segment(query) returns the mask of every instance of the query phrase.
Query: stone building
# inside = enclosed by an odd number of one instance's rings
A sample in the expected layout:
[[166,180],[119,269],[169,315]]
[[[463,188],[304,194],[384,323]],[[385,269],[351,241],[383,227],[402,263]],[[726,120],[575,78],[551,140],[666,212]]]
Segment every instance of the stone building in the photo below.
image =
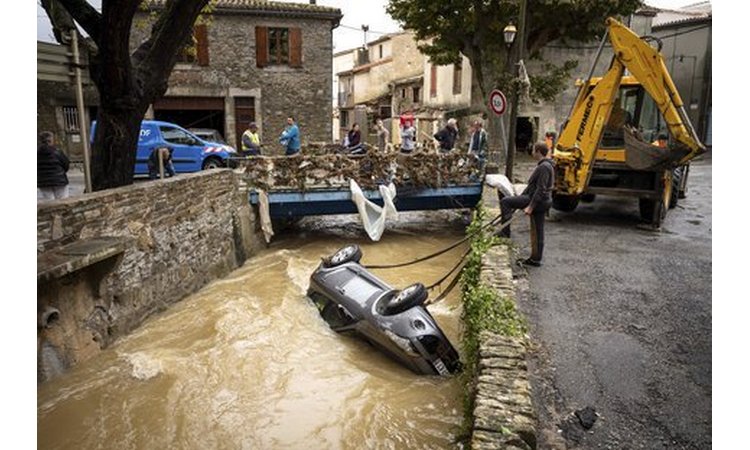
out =
[[[338,25],[342,15],[339,9],[321,6],[312,0],[308,3],[288,3],[252,0],[218,0],[212,12],[204,23],[198,22],[194,28],[193,43],[183,49],[169,79],[169,87],[163,98],[153,104],[145,117],[173,122],[186,128],[210,128],[218,130],[230,145],[239,147],[238,138],[252,120],[257,123],[264,143],[269,145],[269,152],[282,152],[277,140],[290,114],[297,119],[301,130],[303,144],[313,141],[331,141],[332,31]],[[82,160],[82,154],[77,137],[77,111],[73,89],[64,82],[37,81],[38,130],[49,129],[61,137],[61,147],[75,160]],[[138,12],[134,24],[130,44],[134,50],[150,33],[149,12]],[[99,95],[91,85],[85,95],[87,126],[95,119]],[[165,0],[151,0],[146,5],[152,10],[160,10]],[[49,52],[48,47],[56,44],[39,43],[38,53]]]
[[652,34],[663,42],[662,53],[665,59],[665,63],[682,98],[686,111],[698,135],[706,145],[711,146],[712,114],[712,16],[711,2],[705,1],[675,10],[660,10],[653,21]]
[[[284,128],[288,116],[294,116],[300,127],[303,143],[314,141],[330,141],[331,134],[332,30],[337,27],[342,16],[339,9],[317,5],[314,0],[308,4],[250,0],[218,0],[206,23],[197,23],[194,28],[193,45],[186,46],[169,79],[169,87],[164,97],[154,103],[147,116],[176,123],[187,128],[216,128],[230,145],[240,147],[238,139],[252,120],[257,123],[262,141],[276,152],[282,151],[276,139]],[[136,26],[130,41],[133,49],[145,39],[149,27]],[[153,0],[148,3],[150,9],[160,9],[165,0]],[[147,20],[148,12],[142,12],[139,20]]]
[[[62,150],[74,161],[81,161],[83,157],[83,145],[81,139],[81,128],[76,101],[74,85],[67,75],[60,75],[61,70],[67,74],[67,67],[61,67],[61,62],[67,60],[68,47],[44,42],[37,42],[37,132],[52,131],[56,137],[56,145]],[[88,77],[87,71],[83,70],[82,77],[84,103],[86,107],[84,113],[86,127],[96,116],[98,101],[98,92]],[[81,61],[82,65],[87,65],[86,52],[82,52]]]
[[[353,123],[358,123],[364,135],[368,135],[371,142],[374,138],[371,125],[377,117],[383,119],[386,126],[390,127],[392,140],[398,136],[397,122],[390,119],[398,114],[398,108],[394,108],[394,102],[400,102],[401,85],[397,86],[399,80],[408,80],[421,77],[424,57],[419,51],[412,32],[404,31],[398,33],[388,34],[370,42],[364,47],[337,53],[334,66],[344,69],[336,73],[338,80],[338,106],[337,111],[340,137],[344,134]],[[415,92],[409,87],[409,99],[413,102]],[[417,88],[416,95],[421,99],[421,94]]]

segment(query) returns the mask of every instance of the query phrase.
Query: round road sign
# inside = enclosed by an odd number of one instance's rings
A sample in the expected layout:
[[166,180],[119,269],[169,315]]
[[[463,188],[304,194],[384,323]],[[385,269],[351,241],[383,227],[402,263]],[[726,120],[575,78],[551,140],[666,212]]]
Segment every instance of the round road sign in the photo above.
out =
[[506,110],[507,106],[507,101],[505,95],[499,90],[495,89],[490,93],[489,100],[489,104],[490,108],[495,114],[499,115],[503,115]]

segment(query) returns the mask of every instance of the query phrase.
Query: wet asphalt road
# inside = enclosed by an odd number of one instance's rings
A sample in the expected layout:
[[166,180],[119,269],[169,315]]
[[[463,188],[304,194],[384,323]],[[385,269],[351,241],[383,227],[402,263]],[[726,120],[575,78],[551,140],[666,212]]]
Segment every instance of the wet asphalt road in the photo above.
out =
[[[529,364],[534,400],[539,419],[539,449],[711,449],[712,354],[711,349],[712,258],[711,159],[704,158],[691,164],[687,195],[667,217],[660,232],[640,230],[637,200],[598,197],[592,204],[581,204],[574,213],[552,212],[547,226],[544,267],[518,270],[521,293],[518,304],[529,321],[533,347]],[[513,241],[518,245],[519,256],[528,256],[528,221],[515,221]],[[585,430],[572,413],[590,405],[599,415],[591,430]],[[523,177],[525,172],[520,169],[515,177]]]

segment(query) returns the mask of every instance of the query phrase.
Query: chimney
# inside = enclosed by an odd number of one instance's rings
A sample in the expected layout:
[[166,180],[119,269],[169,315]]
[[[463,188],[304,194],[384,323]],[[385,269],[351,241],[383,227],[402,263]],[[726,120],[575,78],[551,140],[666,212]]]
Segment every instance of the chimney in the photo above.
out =
[[311,5],[316,5],[316,0],[310,0],[309,3]]

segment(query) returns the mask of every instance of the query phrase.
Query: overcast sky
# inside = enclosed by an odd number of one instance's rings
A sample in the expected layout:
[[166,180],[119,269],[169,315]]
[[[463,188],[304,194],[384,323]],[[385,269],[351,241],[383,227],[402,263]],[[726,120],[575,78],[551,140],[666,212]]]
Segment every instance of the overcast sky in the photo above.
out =
[[[341,9],[343,16],[340,26],[334,30],[334,53],[363,45],[364,34],[360,27],[364,24],[368,25],[370,30],[367,35],[368,41],[376,39],[384,33],[391,33],[399,30],[398,24],[387,15],[385,11],[387,0],[318,0],[318,5],[334,7]],[[44,11],[37,1],[37,39],[43,41],[54,42],[49,21]],[[663,8],[674,8],[696,3],[696,0],[649,0],[647,4]],[[92,0],[88,2],[99,8],[102,0]],[[286,2],[305,3],[305,1],[277,0]]]

